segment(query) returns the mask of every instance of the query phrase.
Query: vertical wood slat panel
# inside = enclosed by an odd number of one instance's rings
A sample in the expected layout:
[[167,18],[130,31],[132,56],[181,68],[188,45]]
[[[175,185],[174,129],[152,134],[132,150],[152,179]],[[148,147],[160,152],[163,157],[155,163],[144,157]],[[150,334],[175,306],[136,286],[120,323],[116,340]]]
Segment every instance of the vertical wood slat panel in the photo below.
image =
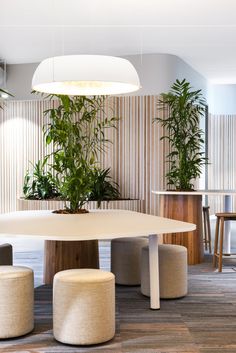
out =
[[[113,144],[109,146],[105,155],[100,155],[102,167],[111,167],[111,176],[119,183],[122,197],[125,198],[145,200],[145,206],[143,210],[151,214],[158,214],[158,197],[151,194],[151,190],[158,189],[165,187],[163,174],[165,170],[164,156],[166,148],[159,139],[162,133],[162,129],[157,123],[153,124],[153,120],[157,115],[158,96],[131,96],[129,97],[112,97],[108,99],[105,108],[105,112],[110,115],[116,116],[121,119],[117,122],[117,129],[108,129],[106,133],[107,137],[112,140]],[[50,146],[44,146],[42,128],[45,121],[43,111],[49,108],[54,102],[43,100],[35,101],[7,101],[4,111],[0,111],[0,212],[7,212],[17,209],[17,199],[22,195],[23,179],[30,162],[34,163],[52,151]],[[102,114],[101,119],[105,117]]]
[[[236,172],[235,168],[236,160],[236,143],[235,139],[236,133],[236,115],[209,115],[209,138],[208,142],[209,146],[209,155],[208,176],[208,185],[209,189],[215,189],[236,190]],[[209,203],[212,215],[217,212],[223,211],[223,197],[209,196]],[[233,197],[233,208],[235,211],[236,201],[236,197]]]

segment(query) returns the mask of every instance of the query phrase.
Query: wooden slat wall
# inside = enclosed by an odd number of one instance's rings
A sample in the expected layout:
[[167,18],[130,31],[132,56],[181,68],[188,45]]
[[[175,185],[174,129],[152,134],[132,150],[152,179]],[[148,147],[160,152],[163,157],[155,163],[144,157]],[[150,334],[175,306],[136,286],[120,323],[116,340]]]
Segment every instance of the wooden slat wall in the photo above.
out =
[[[164,155],[165,149],[159,139],[163,131],[158,124],[153,124],[153,120],[157,114],[158,96],[136,96],[134,97],[115,97],[109,98],[105,106],[105,111],[110,115],[112,109],[112,115],[121,118],[117,123],[117,129],[107,130],[107,136],[114,142],[108,149],[106,154],[101,156],[102,167],[111,167],[113,178],[119,183],[122,197],[127,198],[145,200],[145,212],[158,215],[158,197],[151,194],[151,190],[165,188],[163,175],[165,170]],[[42,127],[44,122],[43,111],[49,108],[53,102],[41,101],[10,101],[5,104],[4,111],[0,111],[0,212],[7,212],[17,209],[17,200],[22,194],[23,179],[30,161],[34,163],[49,152],[43,141]]]
[[[236,189],[236,138],[235,140],[236,132],[236,115],[209,115],[209,153],[208,180],[209,189]],[[223,197],[215,197],[209,197],[209,204],[211,208],[211,213],[219,212],[223,210]],[[234,196],[233,205],[233,209],[236,210],[236,199]]]

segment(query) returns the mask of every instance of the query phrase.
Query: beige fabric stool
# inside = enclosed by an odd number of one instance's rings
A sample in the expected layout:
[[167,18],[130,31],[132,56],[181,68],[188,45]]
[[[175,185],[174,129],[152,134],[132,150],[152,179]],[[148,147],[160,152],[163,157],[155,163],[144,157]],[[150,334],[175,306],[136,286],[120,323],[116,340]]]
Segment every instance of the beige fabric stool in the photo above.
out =
[[[185,247],[177,245],[171,245],[165,244],[163,245],[159,245],[159,270],[160,292],[160,298],[165,299],[177,298],[185,296],[187,293],[187,250]],[[141,274],[141,293],[147,296],[150,296],[150,287],[149,264],[149,249],[147,246],[142,249]]]
[[79,345],[88,345],[101,343],[112,339],[115,333],[115,285],[114,276],[112,273],[95,269],[73,269],[59,272],[54,276],[53,291],[53,330],[55,339],[63,343]]
[[26,334],[33,330],[34,326],[34,294],[33,271],[27,267],[11,266],[0,266],[0,338],[3,339],[21,336]]
[[13,256],[12,245],[10,244],[4,244],[0,245],[0,265],[12,265],[13,261]]
[[140,285],[141,281],[141,255],[142,247],[148,245],[148,238],[137,237],[137,238],[128,237],[126,238],[119,238],[111,240],[111,271],[115,276],[115,281],[117,284],[128,285]]

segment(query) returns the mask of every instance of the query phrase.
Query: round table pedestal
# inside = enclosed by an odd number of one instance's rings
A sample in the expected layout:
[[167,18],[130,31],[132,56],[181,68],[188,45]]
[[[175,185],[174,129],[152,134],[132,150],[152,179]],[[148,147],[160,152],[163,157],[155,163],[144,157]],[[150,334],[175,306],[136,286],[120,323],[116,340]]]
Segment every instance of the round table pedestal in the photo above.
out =
[[64,270],[78,268],[99,268],[98,241],[96,240],[92,240],[88,241],[45,241],[44,256],[44,284],[52,284],[54,275],[58,272]]
[[177,195],[169,194],[167,195],[160,195],[160,214],[161,216],[181,221],[190,222],[196,224],[197,227],[195,231],[182,233],[166,234],[163,237],[163,243],[182,245],[188,249],[188,264],[191,265],[202,263],[204,254],[203,250],[202,227],[202,195]]

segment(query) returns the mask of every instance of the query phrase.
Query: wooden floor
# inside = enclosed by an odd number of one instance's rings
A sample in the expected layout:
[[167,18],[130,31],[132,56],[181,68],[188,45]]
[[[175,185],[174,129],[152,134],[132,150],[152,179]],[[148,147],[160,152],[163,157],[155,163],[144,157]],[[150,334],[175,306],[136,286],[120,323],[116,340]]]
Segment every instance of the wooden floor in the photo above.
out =
[[[116,337],[111,341],[102,345],[86,347],[78,347],[63,345],[55,341],[52,334],[52,289],[48,286],[41,286],[35,289],[35,330],[27,336],[11,340],[0,340],[0,352],[19,352],[23,353],[30,352],[70,353],[74,352],[127,353],[135,352],[140,353],[224,353],[236,353],[236,274],[235,270],[236,260],[227,260],[222,274],[215,272],[212,268],[209,256],[206,256],[203,264],[189,267],[189,294],[185,298],[177,300],[161,300],[161,311],[154,311],[149,309],[149,299],[141,295],[139,287],[130,287],[116,286]],[[27,253],[19,253],[16,257],[16,262],[27,265],[34,267],[38,285],[42,279],[42,252]],[[102,262],[103,268],[109,267],[109,248],[106,244],[101,246]]]

